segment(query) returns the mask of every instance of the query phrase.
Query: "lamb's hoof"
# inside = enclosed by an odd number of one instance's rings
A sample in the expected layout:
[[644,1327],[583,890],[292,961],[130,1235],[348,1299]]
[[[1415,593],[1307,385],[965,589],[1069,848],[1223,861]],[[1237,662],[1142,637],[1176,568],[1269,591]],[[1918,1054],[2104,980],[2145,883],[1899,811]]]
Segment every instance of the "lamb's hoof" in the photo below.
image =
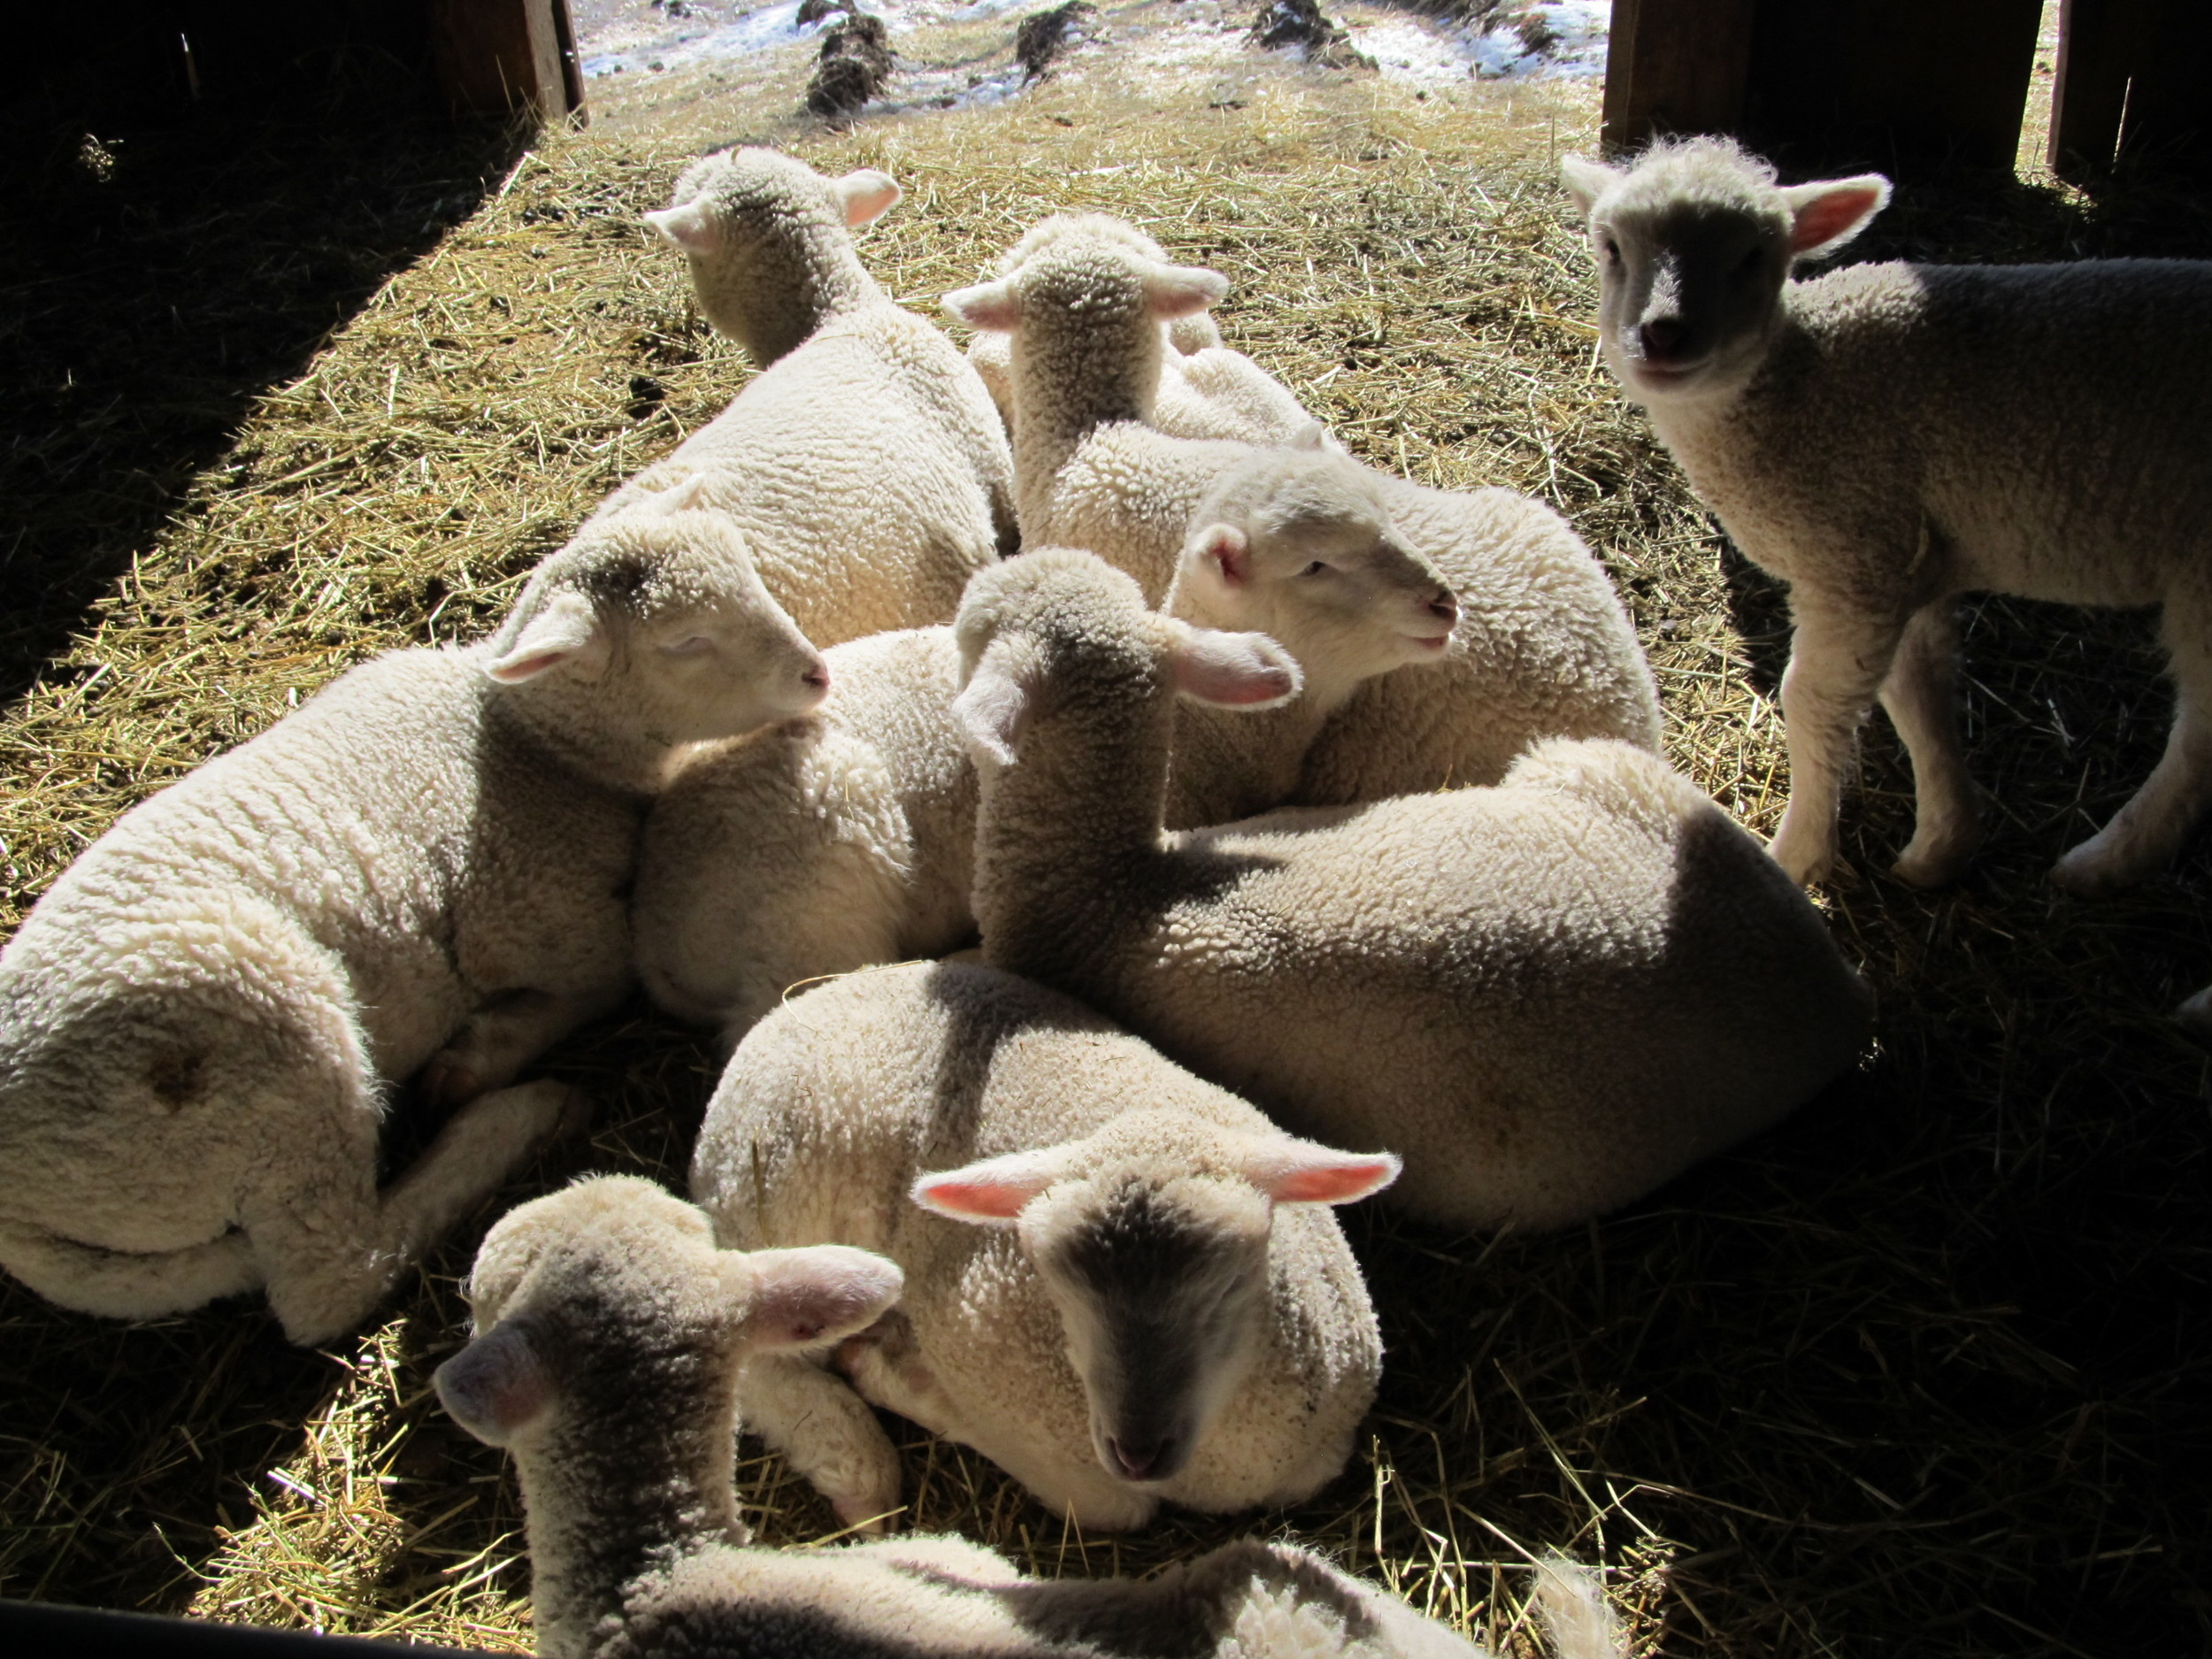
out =
[[2052,868],[2047,879],[2060,890],[2079,898],[2107,897],[2136,885],[2154,872],[2138,867],[2136,861],[2121,859],[2109,846],[2101,846],[2097,838],[2070,849]]
[[1786,828],[1769,843],[1768,851],[1792,880],[1801,886],[1813,886],[1827,880],[1834,872],[1836,861],[1832,845],[1811,845],[1807,837],[1794,836]]
[[892,1521],[903,1509],[895,1493],[887,1497],[875,1494],[841,1497],[832,1494],[831,1500],[833,1509],[846,1528],[859,1536],[872,1538],[887,1536]]
[[1978,849],[1981,838],[1978,833],[1964,840],[1924,847],[1916,836],[1892,866],[1891,873],[1901,881],[1920,889],[1935,889],[1949,886],[1959,879]]
[[465,1105],[486,1093],[486,1082],[480,1071],[463,1056],[449,1051],[432,1056],[417,1076],[417,1088],[423,1100],[434,1107],[451,1109]]
[[2178,1028],[2184,1035],[2201,1048],[2212,1051],[2212,986],[2189,997],[2176,1010],[2173,1017]]

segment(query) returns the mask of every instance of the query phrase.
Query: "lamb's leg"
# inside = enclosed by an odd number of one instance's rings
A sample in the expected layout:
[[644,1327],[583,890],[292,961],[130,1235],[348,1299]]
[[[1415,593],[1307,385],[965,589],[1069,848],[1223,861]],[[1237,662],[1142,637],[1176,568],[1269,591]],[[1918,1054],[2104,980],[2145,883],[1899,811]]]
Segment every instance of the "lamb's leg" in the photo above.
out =
[[1791,795],[1770,852],[1793,879],[1807,884],[1824,879],[1834,864],[1839,801],[1855,731],[1887,676],[1910,613],[1870,614],[1849,603],[1798,593],[1793,595],[1795,625],[1791,659],[1780,691],[1791,766]]
[[2212,608],[2170,598],[2162,622],[2177,688],[2177,712],[2164,753],[2149,778],[2103,829],[2061,857],[2050,874],[2055,884],[2077,895],[2092,896],[2114,892],[2153,876],[2171,864],[2212,800]]
[[943,1390],[903,1317],[895,1312],[838,1347],[835,1360],[863,1399],[906,1417],[938,1435],[971,1446],[1030,1490],[1048,1509],[1057,1515],[1072,1515],[1084,1527],[1108,1531],[1128,1530],[1148,1523],[1159,1501],[1146,1489],[1117,1480],[1091,1461],[1071,1468],[1064,1453],[1038,1442],[1010,1409],[1001,1416],[968,1414]]
[[1977,792],[1965,762],[1957,712],[1957,632],[1955,603],[1947,597],[1913,613],[1881,688],[1880,699],[1910,755],[1916,787],[1916,833],[1893,868],[1897,878],[1921,887],[1940,887],[1957,878],[1985,836]]
[[544,1079],[480,1096],[458,1112],[417,1161],[387,1191],[375,1190],[373,1166],[334,1138],[327,1148],[300,1144],[298,1155],[321,1156],[323,1168],[278,1167],[272,1174],[286,1182],[249,1197],[241,1217],[275,1313],[291,1341],[310,1347],[341,1337],[364,1323],[404,1271],[531,1154],[558,1131],[582,1119],[585,1098],[564,1084]]
[[896,1451],[870,1408],[844,1381],[801,1355],[762,1354],[749,1361],[741,1374],[738,1393],[740,1420],[744,1429],[759,1434],[830,1502],[840,1519],[866,1533],[881,1534],[887,1517],[899,1509],[902,1478]]
[[517,988],[494,994],[486,999],[419,1074],[419,1086],[425,1098],[438,1105],[459,1105],[511,1082],[523,1065],[580,1025],[613,1008],[620,994],[579,996],[532,988]]

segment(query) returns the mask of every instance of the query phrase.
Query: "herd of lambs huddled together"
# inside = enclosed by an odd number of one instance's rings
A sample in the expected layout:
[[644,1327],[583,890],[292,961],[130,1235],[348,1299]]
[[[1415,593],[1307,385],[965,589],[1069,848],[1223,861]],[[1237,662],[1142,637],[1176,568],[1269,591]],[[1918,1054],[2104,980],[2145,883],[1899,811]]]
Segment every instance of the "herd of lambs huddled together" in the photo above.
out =
[[[1141,1527],[1164,1502],[1222,1514],[1298,1501],[1343,1470],[1379,1378],[1382,1333],[1333,1207],[1371,1196],[1452,1230],[1562,1226],[1611,1210],[1793,1110],[1856,1060],[1873,1002],[1799,885],[1829,869],[1852,728],[1878,697],[1910,749],[1921,814],[1897,873],[1924,884],[1955,875],[1980,834],[1954,710],[1951,603],[1965,589],[2163,607],[2180,706],[2168,752],[2138,796],[2054,874],[2085,893],[2151,874],[2179,848],[2212,789],[2212,489],[2205,465],[2212,265],[2163,261],[1986,269],[1872,265],[1798,281],[1792,265],[1848,241],[1887,200],[1878,176],[1789,186],[1730,143],[1661,144],[1626,169],[1567,164],[1600,265],[1605,355],[1738,546],[1791,585],[1796,641],[1782,693],[1793,790],[1770,849],[1665,763],[1655,685],[1604,571],[1557,512],[1506,489],[1427,489],[1361,465],[1210,320],[1227,284],[1109,218],[1048,218],[947,308],[978,334],[966,355],[876,285],[850,235],[899,199],[894,181],[745,149],[695,164],[651,225],[687,256],[700,306],[762,366],[725,413],[627,483],[538,570],[490,640],[384,655],[127,815],[53,885],[0,956],[0,1265],[65,1307],[140,1318],[260,1289],[293,1340],[322,1343],[357,1329],[425,1253],[584,1106],[527,1063],[633,993],[719,1031],[731,1054],[696,1143],[688,1204],[638,1179],[596,1177],[521,1206],[491,1229],[469,1280],[475,1337],[436,1378],[450,1414],[516,1459],[526,1499],[540,1644],[546,1653],[1470,1654],[1461,1638],[1294,1547],[1235,1544],[1152,1579],[1039,1582],[956,1538],[881,1539],[803,1555],[748,1548],[731,1483],[736,1423],[765,1437],[856,1531],[879,1533],[902,1496],[879,1406],[976,1448],[1084,1529]],[[1569,1659],[1622,1650],[1593,1577],[1561,1560],[1540,1568],[1539,1602]],[[397,1088],[450,1116],[412,1165],[380,1179],[380,1133]]]

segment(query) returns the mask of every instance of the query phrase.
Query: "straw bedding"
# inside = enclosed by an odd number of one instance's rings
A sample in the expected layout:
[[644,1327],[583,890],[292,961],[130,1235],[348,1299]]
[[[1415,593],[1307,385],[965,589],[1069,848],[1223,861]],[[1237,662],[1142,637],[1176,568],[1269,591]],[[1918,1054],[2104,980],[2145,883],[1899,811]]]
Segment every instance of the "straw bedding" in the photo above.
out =
[[[2212,1539],[2200,1473],[2212,1466],[2212,1204],[2207,1204],[2207,1064],[2160,1017],[2212,971],[2205,854],[2129,899],[2075,905],[2040,885],[2047,863],[2118,804],[2155,759],[2167,717],[2147,621],[1990,602],[1975,606],[1967,640],[1971,749],[1999,807],[1992,845],[1958,891],[1928,897],[1876,875],[1909,833],[1910,782],[1886,726],[1870,726],[1830,918],[1883,996],[1879,1052],[1794,1122],[1621,1216],[1563,1238],[1451,1238],[1352,1212],[1391,1349],[1371,1433],[1345,1479],[1296,1510],[1230,1522],[1181,1517],[1122,1541],[1075,1536],[971,1455],[909,1434],[912,1522],[980,1537],[1042,1572],[1141,1570],[1249,1528],[1300,1537],[1494,1643],[1531,1653],[1521,1563],[1547,1546],[1601,1562],[1640,1645],[1678,1654],[2181,1654],[2212,1641]],[[863,250],[895,293],[926,309],[1049,209],[1115,211],[1233,280],[1226,334],[1288,380],[1361,456],[1428,483],[1509,482],[1558,504],[1606,557],[1659,671],[1676,760],[1755,830],[1773,827],[1785,775],[1772,692],[1785,643],[1778,595],[1732,557],[1592,355],[1594,291],[1549,158],[1589,137],[1586,112],[1479,94],[1418,100],[1368,78],[1323,84],[1286,69],[1257,80],[1240,107],[1145,109],[1064,81],[1000,111],[776,136],[826,168],[887,166],[910,191]],[[475,634],[597,499],[720,407],[746,371],[690,308],[681,265],[640,233],[683,156],[635,134],[546,138],[434,249],[375,293],[298,374],[257,400],[0,724],[7,926],[117,812],[378,649]],[[513,1648],[528,1643],[519,1511],[502,1461],[442,1418],[426,1379],[459,1339],[472,1232],[435,1257],[380,1327],[326,1354],[288,1351],[259,1310],[233,1306],[128,1330],[59,1313],[0,1286],[0,1594]],[[1870,250],[1962,259],[2212,250],[2201,207],[2094,204],[2045,188],[1986,182],[1908,191]],[[567,1044],[547,1067],[594,1090],[601,1114],[589,1146],[557,1152],[479,1217],[580,1170],[638,1170],[676,1181],[713,1073],[705,1045],[641,1012]],[[804,1542],[835,1523],[772,1459],[741,1470],[763,1536]]]

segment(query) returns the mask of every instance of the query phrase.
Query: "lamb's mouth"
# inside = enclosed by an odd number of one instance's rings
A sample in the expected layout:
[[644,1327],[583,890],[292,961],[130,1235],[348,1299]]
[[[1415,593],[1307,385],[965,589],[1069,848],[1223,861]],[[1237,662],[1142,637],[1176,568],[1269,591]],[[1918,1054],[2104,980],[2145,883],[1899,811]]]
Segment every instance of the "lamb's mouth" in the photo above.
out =
[[1409,634],[1404,636],[1409,646],[1420,654],[1436,654],[1443,652],[1448,647],[1453,636],[1453,631],[1448,629],[1440,634]]
[[1709,362],[1704,358],[1678,363],[1657,363],[1644,358],[1632,359],[1630,365],[1632,375],[1640,385],[1655,389],[1675,389],[1686,385],[1703,373]]

